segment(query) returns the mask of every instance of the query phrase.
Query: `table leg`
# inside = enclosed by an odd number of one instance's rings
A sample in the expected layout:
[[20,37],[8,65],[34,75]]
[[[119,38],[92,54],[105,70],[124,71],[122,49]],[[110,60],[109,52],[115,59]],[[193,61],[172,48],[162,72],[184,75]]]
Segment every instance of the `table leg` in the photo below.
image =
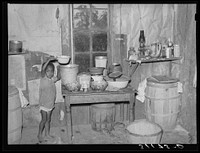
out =
[[124,103],[121,103],[120,106],[120,119],[122,123],[124,120]]
[[65,103],[66,117],[67,126],[68,138],[70,145],[72,142],[72,129],[71,116],[71,112],[70,101],[70,97],[69,96],[65,96]]
[[134,94],[136,93],[131,93],[130,96],[130,114],[129,118],[130,116],[129,121],[132,122],[135,120],[135,105],[134,96],[135,98]]

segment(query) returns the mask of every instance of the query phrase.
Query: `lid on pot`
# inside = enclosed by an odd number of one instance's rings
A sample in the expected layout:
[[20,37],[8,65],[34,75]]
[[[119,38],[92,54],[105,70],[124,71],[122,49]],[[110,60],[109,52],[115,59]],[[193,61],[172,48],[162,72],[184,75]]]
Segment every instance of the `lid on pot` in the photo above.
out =
[[103,75],[103,72],[104,68],[102,67],[91,67],[90,69],[89,67],[90,74],[93,75]]

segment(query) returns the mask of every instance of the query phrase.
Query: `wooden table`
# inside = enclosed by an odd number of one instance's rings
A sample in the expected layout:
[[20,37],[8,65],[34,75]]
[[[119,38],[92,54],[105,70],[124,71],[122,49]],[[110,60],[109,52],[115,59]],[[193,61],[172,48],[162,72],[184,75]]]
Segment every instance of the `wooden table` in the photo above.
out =
[[128,101],[130,102],[129,111],[129,121],[134,121],[135,117],[134,111],[135,99],[135,90],[131,88],[126,88],[116,91],[105,91],[101,92],[89,91],[85,92],[81,91],[77,92],[70,92],[66,90],[62,89],[62,94],[64,98],[66,119],[67,125],[67,129],[69,141],[70,145],[72,143],[73,131],[72,119],[71,110],[71,104],[77,104],[96,103],[108,103]]

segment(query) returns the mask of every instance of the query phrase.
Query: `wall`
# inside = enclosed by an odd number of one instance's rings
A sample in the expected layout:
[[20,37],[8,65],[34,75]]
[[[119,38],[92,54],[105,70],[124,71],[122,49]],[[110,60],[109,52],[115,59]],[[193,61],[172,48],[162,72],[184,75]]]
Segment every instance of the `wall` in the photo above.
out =
[[[65,5],[61,4],[8,4],[8,39],[11,40],[19,40],[23,41],[23,49],[26,49],[30,51],[39,51],[53,55],[58,55],[62,53],[61,50],[61,26],[62,20],[64,17],[65,13],[64,11]],[[57,6],[59,9],[59,17],[57,21],[56,17],[56,12]]]
[[175,31],[175,42],[176,42],[181,45],[180,46],[181,50],[181,54],[183,58],[180,65],[176,64],[174,64],[172,68],[174,76],[175,75],[179,75],[180,79],[183,84],[183,88],[182,101],[180,119],[180,124],[182,124],[184,128],[186,128],[191,134],[191,135],[195,136],[197,131],[197,112],[196,91],[196,87],[193,86],[193,81],[195,73],[195,67],[197,66],[196,53],[196,23],[195,19],[196,11],[196,5],[194,4],[189,4],[187,5],[181,4],[176,7],[177,11]]

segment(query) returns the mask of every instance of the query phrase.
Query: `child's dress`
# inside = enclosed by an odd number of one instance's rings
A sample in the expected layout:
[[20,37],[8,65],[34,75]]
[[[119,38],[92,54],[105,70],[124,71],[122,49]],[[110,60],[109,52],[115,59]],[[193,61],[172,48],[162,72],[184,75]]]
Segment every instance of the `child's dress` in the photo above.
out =
[[56,87],[54,82],[54,78],[50,79],[45,76],[46,77],[41,78],[40,82],[39,95],[39,100],[40,110],[49,111],[50,111],[54,108],[56,97]]

